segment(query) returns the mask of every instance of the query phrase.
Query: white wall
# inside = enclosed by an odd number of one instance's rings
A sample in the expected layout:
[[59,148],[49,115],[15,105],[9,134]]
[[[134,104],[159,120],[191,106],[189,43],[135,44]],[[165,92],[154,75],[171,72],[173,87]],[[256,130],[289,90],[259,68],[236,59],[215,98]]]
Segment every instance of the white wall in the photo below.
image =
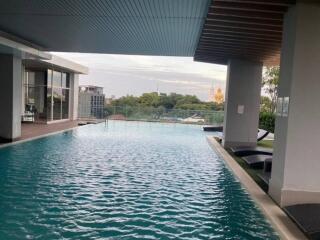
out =
[[[257,140],[257,136],[259,116],[260,98],[262,75],[262,63],[242,60],[230,60],[228,66],[226,91],[225,108],[224,131],[224,136],[223,143],[225,147],[236,146],[241,146],[256,145]],[[238,107],[242,106],[244,107],[242,114],[238,113]]]

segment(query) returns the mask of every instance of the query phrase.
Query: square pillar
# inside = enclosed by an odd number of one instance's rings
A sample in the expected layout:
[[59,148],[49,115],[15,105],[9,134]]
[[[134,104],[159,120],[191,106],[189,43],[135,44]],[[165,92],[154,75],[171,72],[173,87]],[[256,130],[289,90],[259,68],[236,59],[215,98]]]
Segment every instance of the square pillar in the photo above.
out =
[[70,75],[71,92],[70,105],[70,120],[77,120],[78,118],[78,106],[79,98],[78,100],[79,88],[79,74],[73,73],[71,74]]
[[277,111],[273,160],[272,172],[269,189],[269,193],[276,202],[283,206],[305,203],[320,203],[320,110],[319,106],[320,100],[320,5],[316,3],[298,3],[291,7],[285,15],[280,70],[280,79],[278,93],[279,99],[286,99],[287,104],[282,104]]
[[0,97],[1,95],[0,108],[1,113],[0,120],[0,137],[9,140],[13,140],[21,136],[21,126],[22,92],[22,63],[21,58],[12,55],[0,54]]
[[230,60],[228,66],[226,91],[225,110],[223,138],[223,143],[224,147],[241,146],[255,146],[257,143],[257,138],[259,118],[262,72],[263,63],[243,60]]

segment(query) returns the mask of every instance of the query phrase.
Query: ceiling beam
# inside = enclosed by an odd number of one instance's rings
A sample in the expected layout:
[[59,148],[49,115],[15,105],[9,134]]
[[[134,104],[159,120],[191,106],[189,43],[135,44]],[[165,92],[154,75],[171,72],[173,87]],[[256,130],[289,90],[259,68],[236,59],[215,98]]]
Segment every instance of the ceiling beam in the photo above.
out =
[[209,49],[202,49],[200,48],[196,51],[199,55],[200,53],[203,55],[214,55],[218,53],[229,54],[237,54],[249,56],[257,56],[263,58],[266,56],[270,56],[274,55],[274,52],[267,51],[263,51],[253,50],[249,48],[235,49],[237,48],[224,47],[220,46],[222,47],[211,48]]
[[203,32],[209,32],[213,30],[229,31],[230,32],[242,33],[253,34],[271,36],[269,35],[276,36],[282,36],[282,32],[280,31],[271,31],[260,28],[248,28],[235,26],[219,25],[213,25],[207,26],[207,25],[202,28]]
[[202,31],[195,54],[195,59],[200,59],[207,62],[226,62],[231,58],[238,58],[271,63],[275,63],[279,62],[282,43],[283,19],[288,7],[295,3],[295,0],[212,0]]
[[287,6],[288,7],[296,3],[296,0],[262,0],[215,0],[213,1],[220,2],[224,2],[241,3],[251,3],[265,5],[285,6]]
[[225,22],[212,20],[210,21],[208,21],[205,25],[205,29],[208,29],[218,27],[225,27],[237,29],[252,30],[261,30],[269,32],[275,32],[281,34],[282,32],[282,26],[278,26],[262,25],[257,24],[253,22],[249,23],[251,24],[246,23],[234,22],[229,22],[223,21]]
[[217,37],[209,39],[201,37],[199,41],[199,45],[206,44],[214,44],[217,42],[221,42],[233,44],[246,45],[252,45],[264,47],[272,46],[274,47],[281,48],[281,44],[277,43],[278,42],[260,41],[244,39],[237,39],[235,38],[231,39],[223,37]]
[[262,26],[268,26],[281,27],[283,26],[283,22],[282,20],[278,20],[268,19],[269,20],[263,19],[255,19],[253,22],[252,19],[244,17],[229,16],[217,15],[212,15],[212,17],[206,19],[206,24],[209,24],[213,22],[220,22],[224,23],[225,22],[229,23],[244,24],[250,24]]
[[239,54],[234,54],[232,53],[226,54],[217,53],[213,55],[203,55],[205,56],[199,55],[195,55],[196,58],[209,59],[217,59],[224,60],[224,62],[228,62],[231,59],[243,59],[252,61],[263,62],[263,58],[256,56],[244,55],[240,56]]
[[236,1],[232,2],[224,1],[213,1],[213,3],[210,7],[210,8],[219,9],[217,8],[224,9],[228,9],[242,11],[251,11],[265,13],[283,13],[287,10],[287,6],[276,5],[264,4],[259,4],[252,2],[251,3],[245,2]]
[[242,44],[242,45],[237,44],[233,44],[221,42],[216,42],[218,43],[210,44],[203,44],[199,45],[198,49],[209,49],[207,50],[213,49],[217,47],[232,48],[236,48],[249,49],[256,50],[262,52],[264,51],[269,52],[276,52],[280,53],[280,49],[277,47],[271,46],[267,47],[263,46],[251,45]]
[[229,34],[235,36],[246,37],[250,38],[251,37],[258,37],[272,40],[271,39],[279,41],[283,40],[282,39],[282,35],[280,34],[275,35],[262,32],[245,32],[232,30],[224,29],[219,28],[221,29],[207,30],[203,30],[202,34],[205,36],[206,35],[214,34],[218,33]]
[[249,36],[242,36],[234,34],[222,33],[217,32],[215,33],[208,33],[204,34],[199,38],[201,39],[212,40],[220,38],[233,40],[257,42],[271,42],[276,43],[281,45],[281,40],[268,37]]
[[208,17],[210,17],[212,15],[222,15],[226,16],[243,17],[253,19],[262,19],[266,20],[270,19],[277,20],[283,20],[283,13],[266,13],[262,12],[244,11],[239,11],[231,9],[220,9],[222,8],[212,9],[210,8],[208,13]]

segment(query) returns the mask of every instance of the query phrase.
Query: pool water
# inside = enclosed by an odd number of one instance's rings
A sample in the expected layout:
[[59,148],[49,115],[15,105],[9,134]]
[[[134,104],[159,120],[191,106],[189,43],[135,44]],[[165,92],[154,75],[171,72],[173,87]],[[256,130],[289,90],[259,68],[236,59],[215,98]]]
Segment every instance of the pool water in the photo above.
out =
[[104,123],[81,127],[75,130],[0,149],[0,239],[155,239],[277,239],[279,238],[245,191],[206,141],[206,137],[200,126],[153,123],[110,121],[106,127]]

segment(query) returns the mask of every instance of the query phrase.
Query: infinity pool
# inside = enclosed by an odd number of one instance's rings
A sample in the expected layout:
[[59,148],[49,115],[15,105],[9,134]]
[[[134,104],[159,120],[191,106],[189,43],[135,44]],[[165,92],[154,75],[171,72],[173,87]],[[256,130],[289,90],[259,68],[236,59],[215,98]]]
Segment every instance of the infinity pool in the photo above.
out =
[[205,135],[199,126],[151,123],[110,121],[107,127],[103,124],[85,126],[72,131],[0,149],[0,239],[114,239],[279,239],[275,233],[248,195],[221,160],[207,144]]

